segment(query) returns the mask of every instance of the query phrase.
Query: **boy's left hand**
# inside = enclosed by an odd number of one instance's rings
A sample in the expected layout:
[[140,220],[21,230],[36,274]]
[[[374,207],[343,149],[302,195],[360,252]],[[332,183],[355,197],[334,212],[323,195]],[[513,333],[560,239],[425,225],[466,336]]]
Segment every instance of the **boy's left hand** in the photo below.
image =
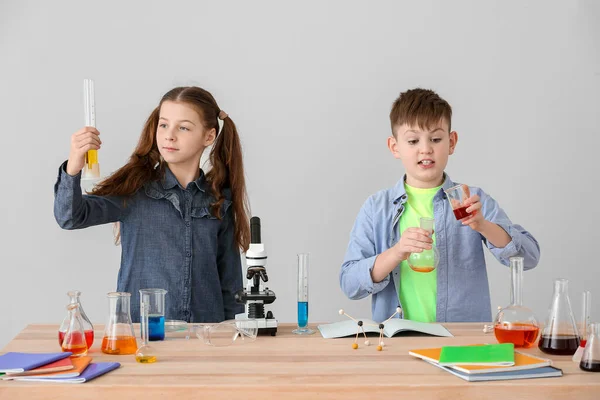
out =
[[480,211],[482,205],[480,199],[478,195],[474,195],[466,199],[464,203],[467,207],[466,212],[471,213],[472,215],[461,220],[463,225],[468,225],[472,229],[479,232],[482,228],[485,221],[483,215]]

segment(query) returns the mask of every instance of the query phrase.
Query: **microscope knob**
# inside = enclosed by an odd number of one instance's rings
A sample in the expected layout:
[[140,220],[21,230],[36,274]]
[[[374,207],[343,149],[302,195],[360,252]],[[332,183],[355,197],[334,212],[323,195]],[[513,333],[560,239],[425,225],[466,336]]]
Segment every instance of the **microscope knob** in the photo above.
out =
[[274,319],[274,317],[272,311],[268,311],[266,315],[266,319]]

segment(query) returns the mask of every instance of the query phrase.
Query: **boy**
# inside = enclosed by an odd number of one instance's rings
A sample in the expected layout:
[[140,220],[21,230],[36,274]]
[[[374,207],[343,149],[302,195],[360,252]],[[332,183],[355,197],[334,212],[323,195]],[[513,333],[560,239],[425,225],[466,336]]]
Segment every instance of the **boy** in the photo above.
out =
[[[449,157],[454,152],[458,137],[456,132],[451,130],[451,106],[431,90],[413,89],[402,93],[394,103],[390,115],[392,134],[388,139],[388,147],[395,158],[400,159],[405,169],[405,176],[392,188],[381,191],[369,197],[360,210],[350,236],[350,240],[340,274],[340,286],[350,299],[360,299],[372,294],[372,318],[380,323],[392,315],[398,306],[402,307],[403,318],[425,322],[478,322],[491,321],[490,297],[483,248],[483,242],[503,265],[508,265],[510,256],[524,256],[524,270],[537,266],[540,254],[539,245],[533,236],[520,226],[512,223],[496,201],[479,188],[471,187],[466,203],[469,216],[458,221],[453,213],[444,191],[456,185],[444,171]],[[427,273],[412,271],[406,261],[411,253],[430,249],[434,243],[440,254],[440,263],[434,271]],[[433,234],[418,227],[420,217],[435,218],[435,226]]]

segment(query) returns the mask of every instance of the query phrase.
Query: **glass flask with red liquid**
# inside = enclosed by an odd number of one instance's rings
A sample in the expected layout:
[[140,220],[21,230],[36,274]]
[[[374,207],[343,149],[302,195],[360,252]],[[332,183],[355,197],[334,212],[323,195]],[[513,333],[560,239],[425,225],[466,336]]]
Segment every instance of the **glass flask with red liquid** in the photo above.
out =
[[578,348],[573,356],[572,360],[579,364],[582,358],[583,352],[586,346],[586,342],[589,331],[590,322],[591,296],[591,292],[587,291],[583,291],[583,299],[582,318],[579,326],[580,340],[580,344]]
[[542,332],[538,345],[539,349],[543,352],[555,355],[573,355],[576,351],[580,344],[580,339],[577,326],[574,318],[568,294],[568,279],[557,279],[554,283],[554,291],[552,300],[547,319]]
[[[79,312],[81,316],[83,323],[84,334],[85,336],[88,349],[90,349],[93,343],[94,339],[94,329],[92,324],[87,316],[84,311],[82,305],[80,301],[81,292],[77,290],[67,292],[67,294],[70,298],[69,304],[79,304]],[[70,317],[68,313],[62,322],[61,326],[59,327],[58,336],[59,345],[63,346],[62,345],[69,323]]]
[[[425,249],[420,253],[411,253],[407,260],[409,267],[416,272],[426,273],[434,271],[437,267],[439,263],[439,253],[434,243],[432,243],[432,249]],[[433,218],[420,217],[420,228],[426,230],[433,236],[435,222]]]
[[499,343],[513,343],[515,348],[530,348],[535,344],[539,333],[539,324],[532,311],[523,305],[522,300],[523,264],[523,257],[510,257],[511,289],[510,295],[512,303],[508,306],[499,310],[494,323],[494,334]]
[[77,303],[72,303],[67,306],[69,320],[61,345],[63,352],[70,352],[72,353],[71,357],[78,357],[85,356],[88,351],[88,347],[84,331],[84,323],[80,311],[80,305]]
[[591,323],[589,326],[589,335],[587,336],[586,345],[584,349],[580,363],[580,369],[589,372],[600,372],[600,323]]

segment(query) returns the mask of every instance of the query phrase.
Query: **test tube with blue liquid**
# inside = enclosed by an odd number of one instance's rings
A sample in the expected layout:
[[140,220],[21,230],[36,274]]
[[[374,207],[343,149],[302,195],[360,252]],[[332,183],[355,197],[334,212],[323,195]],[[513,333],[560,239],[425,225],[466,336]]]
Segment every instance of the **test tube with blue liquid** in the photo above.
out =
[[[165,336],[165,296],[167,291],[163,289],[140,289],[140,299],[147,295],[148,301],[148,337],[149,341],[159,341],[164,340]],[[142,338],[144,333],[142,332]]]
[[292,331],[295,334],[308,335],[316,332],[308,327],[308,278],[309,258],[309,254],[305,253],[300,253],[298,256],[298,264],[297,269],[298,277],[298,300],[297,304],[298,310],[298,328]]

